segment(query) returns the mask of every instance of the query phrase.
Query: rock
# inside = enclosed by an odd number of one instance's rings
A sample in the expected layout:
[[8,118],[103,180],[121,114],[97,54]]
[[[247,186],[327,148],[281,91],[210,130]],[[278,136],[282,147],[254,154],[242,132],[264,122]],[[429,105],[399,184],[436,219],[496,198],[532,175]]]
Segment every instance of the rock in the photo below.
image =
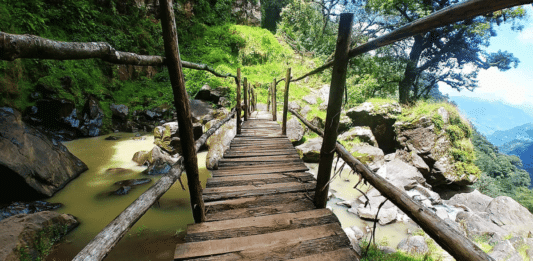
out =
[[319,128],[320,129],[324,130],[325,123],[324,119],[321,118],[317,116],[316,116],[311,120],[311,124]]
[[300,112],[300,113],[303,117],[307,117],[306,116],[311,109],[307,104]]
[[313,105],[317,104],[317,100],[316,96],[311,94],[311,95],[304,96],[302,99],[308,103],[308,104]]
[[527,209],[511,198],[506,196],[500,196],[493,199],[488,205],[485,211],[487,212],[489,217],[492,222],[505,229],[511,232],[527,232],[533,225],[533,214],[528,211]]
[[148,156],[149,152],[147,151],[139,151],[135,153],[132,159],[132,161],[136,162],[139,166],[141,165],[145,165],[149,164],[148,160]]
[[108,168],[105,172],[105,174],[112,175],[122,175],[127,174],[133,172],[131,169],[121,168]]
[[429,248],[423,236],[411,236],[404,239],[398,244],[397,249],[404,251],[407,253],[412,254],[416,254],[423,255],[429,252]]
[[429,174],[430,170],[430,168],[425,162],[418,154],[414,153],[411,156],[413,166],[417,168],[422,174]]
[[103,126],[104,113],[102,109],[100,108],[99,103],[94,97],[90,97],[86,102],[84,107],[82,111],[83,119],[83,126],[80,127],[80,131],[86,136],[90,136],[92,137],[100,135],[102,124]]
[[[41,242],[51,248],[53,243],[59,240],[62,236],[70,231],[79,224],[75,217],[71,215],[58,213],[49,211],[44,211],[32,214],[22,214],[13,216],[0,221],[0,260],[20,260],[21,253],[19,249],[26,249],[27,258],[31,260],[39,260],[45,256],[45,252],[51,250],[48,248],[43,249],[42,245],[38,247],[35,242]],[[51,238],[56,240],[51,243]]]
[[125,195],[129,193],[129,191],[133,188],[130,186],[121,186],[120,188],[112,192],[112,194],[117,195]]
[[386,255],[393,254],[397,252],[396,250],[390,247],[386,246],[378,246],[378,248],[382,253]]
[[440,107],[437,111],[437,112],[441,117],[444,123],[447,124],[449,121],[449,114],[447,110],[443,107]]
[[288,106],[288,108],[293,110],[297,112],[299,112],[301,110],[301,106],[297,103],[294,101],[289,101]]
[[359,245],[359,241],[361,240],[364,235],[362,231],[356,226],[351,226],[353,227],[348,227],[343,229],[345,233],[350,241],[352,248],[359,253],[361,253]]
[[526,250],[526,254],[530,260],[533,260],[533,238],[528,238],[526,239],[526,243],[528,247],[528,249]]
[[111,104],[110,107],[112,114],[113,119],[119,120],[124,122],[127,120],[129,113],[129,109],[126,105],[120,104]]
[[311,139],[303,144],[296,147],[295,147],[300,157],[304,162],[313,163],[318,163],[320,154],[320,150],[322,146],[322,137],[318,137],[316,138]]
[[364,164],[366,164],[371,170],[376,171],[385,163],[384,154],[382,150],[376,147],[370,145],[366,143],[361,143],[359,144],[355,144],[351,150],[350,153],[356,158]]
[[305,134],[305,130],[304,128],[300,122],[296,117],[293,117],[287,121],[287,138],[294,144],[296,144],[300,142],[303,138]]
[[111,135],[105,138],[105,140],[108,140],[115,141],[120,139],[120,137],[116,136],[111,136]]
[[206,158],[206,168],[211,170],[218,169],[218,162],[223,156],[226,150],[229,149],[230,144],[236,134],[236,120],[231,120],[226,123],[220,128],[212,135],[208,139],[206,143],[208,148],[208,152]]
[[468,212],[463,212],[458,213],[455,221],[461,224],[461,229],[465,231],[467,235],[471,237],[488,235],[492,237],[496,234],[502,235],[506,235],[507,233],[506,231],[490,221],[490,220],[484,218],[476,213]]
[[170,163],[159,159],[157,160],[145,170],[142,173],[146,175],[160,175],[167,174],[170,170],[172,167]]
[[460,193],[453,196],[448,200],[445,201],[445,203],[452,206],[458,204],[463,204],[471,209],[476,212],[484,212],[489,204],[492,200],[494,199],[490,197],[483,194],[477,190],[472,191],[474,192],[466,193]]
[[114,185],[123,186],[136,186],[146,184],[151,182],[153,180],[150,178],[143,178],[141,179],[132,179],[119,181],[114,183]]
[[512,245],[509,241],[508,239],[497,244],[492,250],[489,254],[489,255],[497,261],[504,261],[502,260],[509,261],[521,261],[523,260],[521,256]]
[[321,89],[319,89],[318,93],[318,97],[321,99],[326,103],[328,103],[329,100],[330,86],[329,84],[324,84]]
[[363,142],[367,143],[373,146],[378,147],[378,144],[372,132],[369,127],[353,127],[353,128],[346,132],[342,134],[338,137],[338,140],[345,141],[350,141],[356,139],[356,138]]
[[394,152],[397,146],[396,135],[393,126],[396,121],[396,117],[401,111],[401,107],[396,104],[390,105],[386,104],[379,107],[375,108],[373,104],[369,102],[366,102],[357,107],[351,109],[346,112],[346,116],[350,117],[354,126],[369,126],[381,149],[386,153]]
[[0,185],[0,203],[9,203],[15,201],[29,201],[45,197],[49,197],[62,188],[70,181],[87,169],[87,165],[68,151],[66,147],[56,140],[51,140],[37,130],[23,122],[19,112],[10,108],[2,107],[0,111],[0,152],[0,173],[2,173],[2,181]]
[[[341,117],[339,121],[338,132],[339,133],[343,133],[347,131],[351,128],[352,124],[351,119],[345,115],[341,115]],[[377,142],[376,143],[377,145]]]
[[[198,123],[194,123],[193,126],[193,134],[194,140],[197,140],[203,135],[204,131],[204,126],[202,124]],[[175,136],[179,135],[180,134],[176,133]]]
[[[398,213],[398,211],[396,207],[390,207],[388,208],[382,207],[379,212],[378,218],[380,226],[381,225],[385,225],[395,221]],[[364,207],[364,205],[360,205],[357,209],[358,216],[363,219],[371,220],[375,220],[379,205],[378,204],[374,205],[370,204],[366,206],[368,207]]]
[[63,140],[71,140],[80,136],[79,129],[83,123],[78,117],[74,101],[65,99],[43,98],[44,99],[37,100],[35,106],[29,107],[25,112],[25,120],[34,126],[39,128],[41,132],[48,134],[55,139],[62,141]]
[[428,186],[422,174],[414,167],[406,163],[399,159],[395,159],[391,161],[384,164],[385,165],[378,170],[377,174],[385,178],[394,185],[399,188],[406,191],[414,188],[419,184],[425,187]]
[[172,139],[176,134],[178,129],[178,125],[177,122],[172,122],[170,123],[166,123],[162,125],[164,126],[159,126],[154,129],[154,144],[156,145],[167,152],[171,154],[174,154],[179,152],[180,148],[176,148],[170,145]]
[[191,100],[190,103],[190,107],[192,116],[199,119],[208,114],[213,114],[215,111],[212,104],[209,103],[204,101],[198,100]]
[[64,205],[60,203],[51,203],[43,201],[36,201],[27,203],[21,202],[15,202],[6,207],[0,208],[0,221],[11,216],[22,214],[31,214],[43,211],[48,211],[58,209]]
[[216,90],[212,90],[210,86],[208,85],[204,85],[195,97],[195,99],[200,100],[211,102],[215,104],[218,104],[221,97],[222,97],[221,92]]

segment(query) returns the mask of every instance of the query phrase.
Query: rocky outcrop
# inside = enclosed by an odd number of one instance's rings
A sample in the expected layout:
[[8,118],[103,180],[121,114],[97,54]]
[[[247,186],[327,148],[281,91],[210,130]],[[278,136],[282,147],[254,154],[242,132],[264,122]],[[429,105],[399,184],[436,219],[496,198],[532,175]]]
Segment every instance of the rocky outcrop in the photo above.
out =
[[359,140],[359,141],[367,143],[373,146],[378,147],[378,145],[377,141],[369,127],[364,126],[366,127],[354,127],[348,131],[343,133],[339,135],[338,140],[345,141],[351,141],[355,139]]
[[[18,200],[27,201],[43,197],[49,197],[62,188],[70,181],[87,169],[87,166],[80,160],[68,151],[68,149],[59,142],[53,139],[51,140],[37,130],[22,122],[21,115],[17,110],[4,107],[0,109],[0,172],[3,178],[0,187],[0,198],[3,202],[20,201]],[[11,188],[17,188],[15,191]]]
[[[461,186],[470,185],[474,183],[478,178],[472,174],[458,174],[455,165],[456,162],[451,155],[452,147],[452,143],[445,132],[435,130],[435,126],[431,119],[424,116],[417,120],[409,123],[405,122],[398,122],[393,126],[396,129],[398,144],[405,149],[409,154],[405,159],[412,162],[425,176],[429,184],[436,186],[453,184]],[[448,125],[444,125],[444,130]]]
[[320,150],[322,146],[322,139],[321,137],[317,137],[309,140],[303,144],[296,147],[295,147],[300,157],[304,162],[313,163],[318,163],[319,161],[320,154]]
[[24,214],[16,215],[0,221],[0,260],[9,261],[21,260],[21,255],[30,260],[40,260],[46,256],[46,252],[50,250],[54,242],[57,242],[60,238],[78,225],[78,221],[72,215],[56,213],[56,212],[46,211],[32,214]]
[[382,150],[376,147],[370,145],[365,143],[354,144],[350,152],[352,155],[364,164],[368,166],[371,170],[376,171],[383,166],[385,162],[384,158],[384,154]]
[[386,153],[394,152],[397,146],[396,135],[393,126],[396,121],[396,116],[401,113],[401,107],[397,104],[386,104],[379,106],[374,106],[371,102],[366,102],[357,107],[351,109],[346,112],[346,115],[351,118],[353,126],[369,126],[374,136],[375,136],[380,148]]
[[236,120],[230,120],[222,126],[212,135],[207,140],[206,144],[209,150],[206,157],[206,168],[211,170],[218,169],[218,162],[223,156],[226,150],[229,149],[230,144],[236,134]]
[[416,254],[423,255],[429,252],[429,248],[423,236],[412,236],[402,240],[398,245],[397,247],[400,251],[401,250],[410,254]]
[[200,90],[195,97],[195,99],[204,101],[211,102],[214,104],[218,104],[220,100],[221,96],[222,98],[223,96],[220,91],[216,90],[212,90],[210,86],[206,85],[204,85]]
[[63,206],[61,203],[51,203],[43,201],[36,201],[32,202],[15,202],[6,207],[0,208],[0,221],[11,216],[22,214],[31,214],[43,211],[48,211],[57,209]]

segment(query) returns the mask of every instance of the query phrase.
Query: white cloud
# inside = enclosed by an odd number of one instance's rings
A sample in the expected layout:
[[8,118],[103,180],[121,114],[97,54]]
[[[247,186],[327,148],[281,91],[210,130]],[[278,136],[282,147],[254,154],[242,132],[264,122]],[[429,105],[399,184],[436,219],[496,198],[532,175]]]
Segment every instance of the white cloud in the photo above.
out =
[[526,28],[520,32],[517,38],[524,44],[533,44],[533,27],[529,27],[527,28]]

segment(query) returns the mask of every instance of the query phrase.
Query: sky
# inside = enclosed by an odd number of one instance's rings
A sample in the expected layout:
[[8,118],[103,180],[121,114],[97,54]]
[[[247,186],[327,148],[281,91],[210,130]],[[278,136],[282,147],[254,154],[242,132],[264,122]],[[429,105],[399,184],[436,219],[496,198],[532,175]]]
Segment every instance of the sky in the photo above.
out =
[[502,25],[496,28],[497,36],[491,38],[490,45],[486,50],[489,52],[496,52],[499,50],[511,52],[520,60],[518,67],[502,72],[495,68],[491,68],[487,70],[481,70],[478,75],[479,87],[472,92],[465,90],[459,92],[443,83],[439,83],[439,90],[444,94],[448,94],[453,101],[453,96],[470,97],[493,101],[496,100],[512,106],[520,108],[530,114],[533,114],[533,9],[531,5],[525,5],[527,11],[528,17],[521,22],[525,26],[523,30],[519,32],[512,31],[509,25]]

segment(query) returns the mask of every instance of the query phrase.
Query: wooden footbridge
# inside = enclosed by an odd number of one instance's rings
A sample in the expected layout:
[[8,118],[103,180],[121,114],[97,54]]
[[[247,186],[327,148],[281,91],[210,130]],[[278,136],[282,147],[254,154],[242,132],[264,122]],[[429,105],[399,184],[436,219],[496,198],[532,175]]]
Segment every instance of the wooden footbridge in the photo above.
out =
[[189,225],[185,239],[187,243],[176,245],[175,260],[297,260],[360,260],[352,249],[349,240],[342,229],[336,216],[329,209],[317,209],[313,203],[316,180],[306,167],[293,146],[286,136],[281,134],[281,129],[278,123],[270,120],[254,118],[253,117],[243,123],[241,135],[237,135],[232,142],[231,146],[219,163],[219,169],[212,172],[212,178],[207,181],[206,187],[203,191],[206,213],[206,222]]
[[[118,51],[106,43],[59,42],[31,35],[17,35],[0,32],[0,60],[12,61],[21,58],[69,60],[97,58],[111,63],[144,66],[167,66],[169,73],[179,125],[183,156],[170,171],[122,212],[97,235],[73,260],[102,260],[135,223],[180,177],[182,172],[186,171],[193,215],[196,224],[189,226],[185,243],[177,246],[174,259],[213,260],[359,260],[336,218],[326,207],[329,180],[334,153],[343,159],[347,165],[412,219],[445,250],[458,260],[493,260],[489,256],[462,234],[382,177],[372,172],[336,142],[341,103],[346,82],[346,69],[350,58],[419,34],[426,33],[438,27],[519,5],[530,4],[533,0],[470,0],[461,2],[435,12],[350,50],[350,42],[353,14],[341,14],[334,59],[297,78],[293,78],[289,67],[285,78],[278,81],[274,79],[270,88],[273,120],[261,118],[257,113],[248,118],[251,100],[258,100],[253,90],[247,98],[249,84],[244,80],[245,122],[241,125],[240,68],[236,75],[219,73],[207,65],[184,61],[180,58],[172,0],[160,0],[161,22],[166,56],[143,55]],[[203,192],[199,179],[196,153],[211,135],[234,115],[233,113],[207,131],[196,142],[193,137],[192,122],[182,67],[207,71],[218,77],[232,77],[236,80],[237,100],[236,106],[237,134]],[[291,143],[282,133],[286,133],[287,109],[289,84],[324,71],[332,67],[331,84],[324,131],[317,129],[295,112],[290,111],[312,130],[324,137],[320,155],[320,163],[316,181],[299,158]],[[286,84],[282,129],[276,122],[276,84],[284,80]]]

